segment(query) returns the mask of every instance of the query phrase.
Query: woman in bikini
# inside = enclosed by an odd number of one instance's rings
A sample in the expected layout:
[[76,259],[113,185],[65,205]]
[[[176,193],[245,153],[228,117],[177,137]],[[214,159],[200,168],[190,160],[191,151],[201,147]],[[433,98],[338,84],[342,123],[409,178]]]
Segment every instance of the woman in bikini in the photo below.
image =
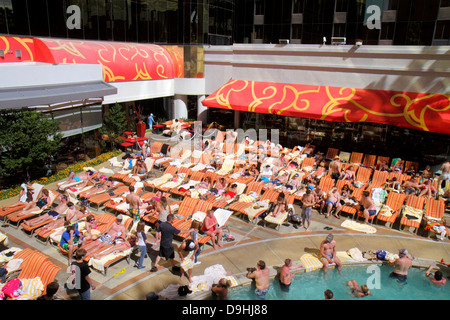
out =
[[280,193],[275,203],[275,206],[272,216],[275,217],[280,213],[285,213],[288,208],[287,200],[284,193]]
[[23,210],[18,212],[18,216],[26,215],[31,213],[34,212],[38,212],[42,210],[45,206],[47,206],[49,199],[49,192],[47,189],[43,189],[41,195],[37,201],[31,202],[27,204],[25,208],[23,208]]

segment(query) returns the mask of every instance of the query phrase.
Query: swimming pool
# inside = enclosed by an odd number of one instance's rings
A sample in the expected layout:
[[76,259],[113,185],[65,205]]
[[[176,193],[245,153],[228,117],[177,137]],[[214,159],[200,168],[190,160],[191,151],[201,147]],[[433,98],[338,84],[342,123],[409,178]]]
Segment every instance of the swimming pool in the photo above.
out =
[[[320,300],[324,299],[324,291],[328,289],[332,290],[336,299],[341,300],[348,300],[355,299],[350,294],[350,290],[346,283],[347,280],[355,279],[359,285],[367,284],[373,294],[359,299],[378,300],[450,300],[450,281],[443,287],[435,287],[425,276],[425,271],[417,268],[413,268],[409,271],[407,283],[400,283],[397,279],[388,278],[393,269],[392,267],[381,265],[383,266],[372,266],[369,270],[366,266],[344,267],[342,271],[342,277],[334,268],[330,268],[327,275],[328,281],[323,281],[323,273],[321,270],[312,272],[297,274],[293,279],[288,292],[284,292],[280,288],[278,277],[270,281],[270,289],[266,296],[266,300]],[[232,288],[227,297],[231,300],[254,300],[258,299],[254,293],[254,284],[248,286]],[[372,285],[380,288],[370,288]]]

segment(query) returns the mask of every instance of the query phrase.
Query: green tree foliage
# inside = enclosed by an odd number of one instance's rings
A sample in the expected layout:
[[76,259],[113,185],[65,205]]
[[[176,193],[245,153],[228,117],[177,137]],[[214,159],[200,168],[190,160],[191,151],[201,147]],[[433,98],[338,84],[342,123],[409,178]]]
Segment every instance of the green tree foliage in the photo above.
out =
[[127,127],[126,114],[121,105],[117,103],[109,108],[109,113],[105,117],[103,126],[99,129],[100,133],[107,136],[112,141],[119,136],[125,131]]
[[51,154],[58,149],[61,143],[61,135],[58,122],[50,118],[41,112],[26,110],[15,111],[7,110],[0,113],[0,175],[7,177],[21,176],[29,181],[33,177],[29,176],[33,168],[39,168],[43,166]]

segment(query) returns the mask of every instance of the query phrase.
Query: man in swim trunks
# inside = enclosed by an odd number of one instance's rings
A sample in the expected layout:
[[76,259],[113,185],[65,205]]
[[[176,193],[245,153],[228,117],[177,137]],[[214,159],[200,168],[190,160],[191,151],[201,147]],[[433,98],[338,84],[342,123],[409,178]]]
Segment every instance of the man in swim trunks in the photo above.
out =
[[409,270],[412,266],[412,262],[410,258],[408,257],[408,253],[407,249],[403,249],[399,250],[399,258],[394,261],[394,262],[388,264],[395,266],[393,272],[391,272],[390,277],[393,278],[397,278],[400,282],[404,282],[407,280],[408,268]]
[[370,193],[368,191],[364,191],[363,190],[362,195],[360,202],[360,210],[363,211],[363,212],[365,219],[364,223],[367,224],[369,218],[377,213],[375,205],[373,201],[370,197]]
[[444,186],[441,185],[442,181],[445,181],[450,180],[450,161],[447,161],[442,165],[440,169],[441,173],[438,179],[438,186],[442,188],[446,187]]
[[329,265],[335,263],[338,269],[339,273],[341,273],[342,268],[342,264],[340,260],[336,255],[336,242],[334,238],[333,234],[329,234],[326,238],[326,239],[321,242],[320,247],[320,252],[322,256],[321,260],[323,264],[324,278],[325,282],[327,279],[327,273]]
[[291,281],[294,276],[294,274],[290,272],[290,270],[301,267],[303,267],[303,265],[298,265],[294,266],[292,263],[292,260],[288,258],[289,259],[286,259],[284,264],[281,269],[279,278],[281,290],[286,292],[289,291],[289,288],[291,284]]
[[266,265],[264,261],[263,260],[259,260],[257,264],[257,268],[247,268],[248,272],[246,276],[250,279],[254,279],[255,281],[256,288],[255,290],[255,294],[261,299],[265,299],[266,294],[269,290],[269,271],[266,267]]
[[339,156],[335,156],[333,161],[330,162],[329,167],[329,173],[331,176],[331,178],[335,180],[335,183],[337,183],[337,181],[340,177],[341,173],[341,165],[340,161]]
[[126,201],[129,205],[129,213],[131,217],[132,217],[134,221],[139,221],[140,219],[140,212],[139,208],[142,204],[142,201],[139,196],[134,193],[135,190],[133,186],[130,186],[129,189],[130,193],[126,196]]
[[325,217],[328,218],[332,211],[334,207],[335,209],[334,216],[339,219],[339,212],[341,211],[342,207],[341,203],[340,202],[340,194],[337,188],[338,187],[334,187],[328,192],[326,202],[327,208],[327,212]]

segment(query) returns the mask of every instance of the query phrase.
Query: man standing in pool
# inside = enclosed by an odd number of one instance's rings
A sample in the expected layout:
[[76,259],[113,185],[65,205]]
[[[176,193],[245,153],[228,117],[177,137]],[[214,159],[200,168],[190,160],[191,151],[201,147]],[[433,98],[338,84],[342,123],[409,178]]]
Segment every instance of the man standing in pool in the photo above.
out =
[[335,263],[338,269],[340,275],[342,268],[342,264],[340,260],[336,255],[336,242],[334,238],[333,234],[329,234],[326,238],[326,239],[321,242],[320,246],[321,260],[323,264],[324,280],[327,281],[327,273],[329,265]]
[[247,268],[248,273],[247,274],[247,278],[252,279],[256,280],[255,281],[256,288],[255,293],[260,299],[265,299],[266,294],[269,290],[269,271],[266,267],[266,265],[264,261],[263,260],[259,260],[257,264],[257,268]]
[[391,271],[390,277],[392,278],[396,278],[401,282],[405,282],[407,279],[408,271],[412,266],[412,262],[410,258],[408,257],[408,253],[407,249],[402,249],[400,250],[399,251],[399,258],[395,260],[395,261],[391,263],[391,261],[389,264],[394,266],[394,269],[392,273]]
[[303,265],[293,265],[292,260],[288,258],[289,259],[285,259],[285,262],[281,269],[279,278],[281,290],[286,292],[289,291],[289,288],[291,284],[291,281],[295,274],[290,272],[290,270],[297,268],[303,267]]

